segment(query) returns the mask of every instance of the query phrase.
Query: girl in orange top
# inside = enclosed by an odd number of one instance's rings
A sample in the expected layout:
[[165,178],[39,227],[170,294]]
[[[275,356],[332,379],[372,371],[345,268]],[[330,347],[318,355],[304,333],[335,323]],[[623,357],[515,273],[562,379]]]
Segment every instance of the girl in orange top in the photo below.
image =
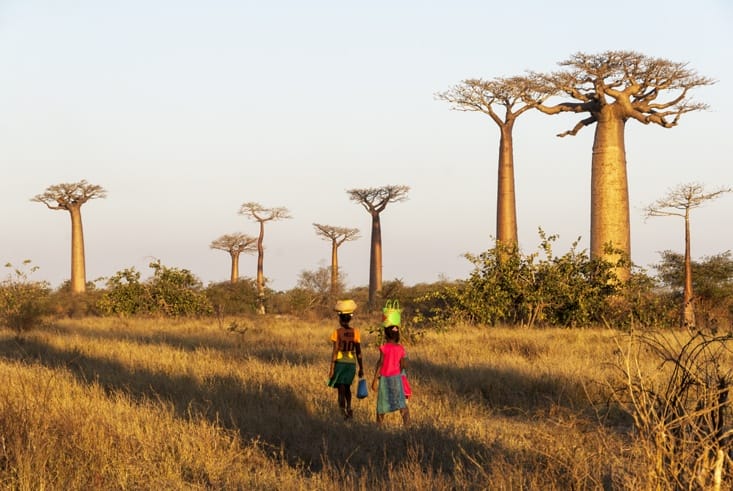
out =
[[346,420],[353,418],[351,385],[356,374],[356,368],[358,364],[358,376],[363,378],[363,365],[361,351],[360,330],[350,327],[350,323],[356,304],[352,301],[339,301],[336,307],[338,314],[340,327],[333,331],[330,339],[333,345],[329,375],[329,386],[334,387],[338,390],[338,405]]

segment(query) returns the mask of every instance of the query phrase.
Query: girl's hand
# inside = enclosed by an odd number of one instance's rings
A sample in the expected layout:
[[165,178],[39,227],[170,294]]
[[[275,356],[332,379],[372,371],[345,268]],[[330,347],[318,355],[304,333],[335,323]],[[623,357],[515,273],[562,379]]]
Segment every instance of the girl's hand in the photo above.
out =
[[371,388],[373,391],[377,391],[378,389],[378,379],[375,379],[372,381]]

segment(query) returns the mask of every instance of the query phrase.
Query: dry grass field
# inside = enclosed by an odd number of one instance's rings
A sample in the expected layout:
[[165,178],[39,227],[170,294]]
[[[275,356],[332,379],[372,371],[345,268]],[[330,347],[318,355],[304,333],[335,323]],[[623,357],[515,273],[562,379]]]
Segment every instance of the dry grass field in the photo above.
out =
[[[328,337],[336,321],[312,322],[269,317],[232,321],[226,329],[212,320],[140,320],[112,318],[52,321],[17,340],[8,330],[0,334],[0,488],[17,490],[204,490],[301,490],[656,489],[645,473],[643,451],[633,444],[630,418],[615,407],[612,388],[624,383],[618,368],[625,335],[601,329],[574,330],[453,327],[449,330],[411,333],[404,342],[410,358],[412,427],[404,429],[398,414],[388,415],[383,429],[374,425],[375,395],[355,402],[355,418],[345,423],[337,411],[335,390],[326,386],[330,349]],[[353,324],[364,332],[364,356],[369,375],[377,358],[377,339],[357,316]]]

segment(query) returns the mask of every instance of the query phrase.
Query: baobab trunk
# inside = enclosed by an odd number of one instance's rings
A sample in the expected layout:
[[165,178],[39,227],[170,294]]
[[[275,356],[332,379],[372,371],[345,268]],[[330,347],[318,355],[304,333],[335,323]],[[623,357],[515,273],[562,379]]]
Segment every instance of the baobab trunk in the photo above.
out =
[[260,230],[257,243],[258,254],[257,267],[257,277],[258,301],[257,309],[259,314],[266,314],[265,305],[264,276],[263,272],[264,254],[263,240],[264,236],[264,222],[260,221]]
[[508,123],[500,127],[501,132],[499,153],[497,191],[497,244],[512,248],[518,244],[515,188],[514,177],[512,124]]
[[685,211],[685,252],[684,261],[685,275],[683,293],[683,321],[684,327],[691,328],[695,326],[695,317],[693,301],[692,271],[691,260],[691,248],[690,244],[691,240],[690,233],[689,208]]
[[238,250],[236,253],[230,253],[231,259],[231,268],[230,283],[238,283],[239,267],[239,256],[240,254]]
[[[625,120],[614,112],[616,105],[605,106],[598,116],[593,147],[591,183],[591,235],[590,242],[591,256],[595,258],[604,258],[615,263],[620,257],[617,253],[609,254],[605,249],[610,244],[614,250],[619,250],[630,258],[630,226],[628,189],[624,135]],[[621,281],[626,281],[630,275],[629,266],[616,267],[616,276]]]
[[339,273],[338,268],[338,245],[336,240],[332,240],[331,263],[331,270],[330,293],[333,300],[338,292],[336,291],[338,282],[338,277]]
[[376,212],[371,212],[372,220],[371,242],[370,251],[370,268],[369,291],[368,302],[370,308],[374,308],[377,294],[382,292],[382,259],[381,236],[381,225],[380,214]]
[[71,234],[71,277],[70,282],[71,292],[75,294],[85,292],[86,283],[85,268],[85,253],[82,222],[80,206],[71,206],[68,211],[70,212],[72,229]]

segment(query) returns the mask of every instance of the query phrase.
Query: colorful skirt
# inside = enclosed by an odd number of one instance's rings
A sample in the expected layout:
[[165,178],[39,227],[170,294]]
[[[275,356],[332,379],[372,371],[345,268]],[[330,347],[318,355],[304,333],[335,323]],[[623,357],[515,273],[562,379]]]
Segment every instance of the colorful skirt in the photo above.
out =
[[328,385],[332,387],[339,385],[352,385],[356,372],[356,364],[352,363],[348,363],[336,362],[334,368],[334,375],[329,381]]
[[377,414],[384,414],[405,408],[407,408],[401,373],[394,376],[380,376],[377,397]]

